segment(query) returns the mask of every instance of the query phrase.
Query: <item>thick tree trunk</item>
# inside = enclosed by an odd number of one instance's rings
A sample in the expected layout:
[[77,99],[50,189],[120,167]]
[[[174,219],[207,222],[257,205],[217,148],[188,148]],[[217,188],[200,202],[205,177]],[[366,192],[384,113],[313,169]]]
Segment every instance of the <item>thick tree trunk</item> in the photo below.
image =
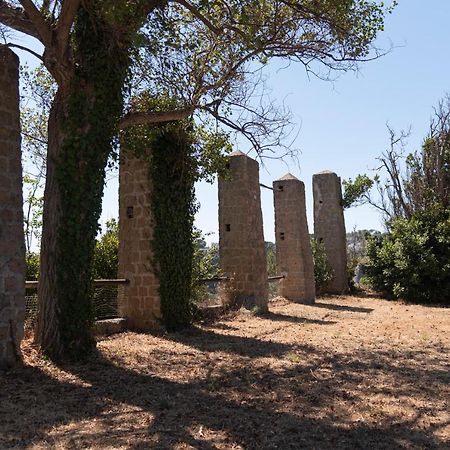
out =
[[60,121],[63,116],[63,102],[62,95],[58,92],[55,98],[50,114],[48,128],[48,145],[46,182],[44,198],[45,198],[43,213],[43,229],[41,241],[40,275],[39,280],[38,297],[39,301],[38,316],[36,331],[36,340],[45,351],[55,355],[63,353],[63,345],[59,324],[61,309],[58,303],[58,286],[56,282],[57,274],[57,263],[60,252],[58,246],[56,235],[61,226],[61,196],[60,189],[55,176],[56,162],[61,150],[63,138]]
[[[76,140],[82,141],[86,137],[81,129],[80,136],[74,136],[73,128],[70,135],[65,135],[65,121],[69,121],[66,98],[59,92],[55,99],[49,119],[49,139],[41,253],[41,263],[39,289],[39,309],[36,335],[36,339],[44,352],[55,359],[65,358],[80,359],[91,351],[95,343],[90,332],[92,318],[90,300],[91,262],[101,204],[104,175],[104,166],[107,156],[100,157],[91,151],[84,151],[83,146],[70,146]],[[98,149],[98,153],[105,153],[104,149]]]
[[129,51],[132,37],[147,13],[148,6],[139,9],[128,18],[130,26],[119,32],[102,15],[102,11],[97,2],[83,2],[78,12],[72,35],[74,70],[63,90],[56,95],[49,120],[49,140],[43,220],[38,322],[35,338],[43,351],[54,359],[68,358],[80,359],[87,355],[94,345],[90,330],[92,319],[90,300],[92,259],[101,208],[106,164],[112,149],[112,143],[117,130],[117,124],[123,111],[123,89],[130,62]]
[[68,93],[57,92],[49,119],[49,140],[43,222],[37,327],[35,337],[42,350],[53,359],[83,359],[93,349],[95,342],[91,335],[92,314],[91,309],[91,280],[92,258],[101,210],[106,164],[112,149],[112,142],[122,107],[123,75],[120,71],[116,78],[111,78],[111,70],[117,70],[117,61],[114,68],[94,68],[98,77],[88,81],[84,76],[75,77]]

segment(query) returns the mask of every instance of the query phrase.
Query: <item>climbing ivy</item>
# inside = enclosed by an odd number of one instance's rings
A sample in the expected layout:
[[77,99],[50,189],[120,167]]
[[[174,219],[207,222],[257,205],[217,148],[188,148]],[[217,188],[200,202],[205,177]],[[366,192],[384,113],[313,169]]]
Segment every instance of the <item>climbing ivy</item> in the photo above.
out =
[[[118,120],[123,110],[123,86],[128,73],[129,61],[127,47],[116,41],[113,30],[91,7],[88,11],[82,8],[78,12],[74,33],[76,66],[74,75],[67,92],[58,92],[56,99],[56,105],[60,100],[60,110],[54,107],[53,116],[58,123],[62,142],[55,156],[55,179],[59,187],[61,218],[54,236],[57,264],[55,268],[55,282],[51,287],[53,295],[59,300],[56,310],[59,338],[48,339],[44,346],[50,356],[81,359],[95,346],[90,330],[93,319],[90,302],[92,259],[101,208],[106,163],[111,153]],[[47,316],[41,322],[41,343],[49,335],[48,326],[51,322]]]
[[182,124],[162,127],[154,133],[151,163],[149,169],[152,185],[152,207],[155,223],[153,240],[152,244],[159,284],[162,317],[167,330],[172,331],[185,327],[190,324],[192,314],[190,301],[191,297],[191,285],[194,248],[192,237],[193,220],[197,206],[194,200],[195,163],[192,153],[189,131]]
[[[122,140],[128,152],[147,161],[149,168],[149,176],[152,187],[151,201],[154,224],[153,241],[148,244],[152,246],[154,258],[153,265],[158,275],[162,317],[166,330],[173,331],[186,327],[191,323],[194,306],[192,300],[192,279],[195,233],[193,229],[194,216],[199,206],[195,199],[194,182],[200,179],[212,180],[214,174],[225,172],[226,156],[231,150],[227,135],[221,132],[211,132],[204,126],[197,126],[192,119],[160,125],[134,127],[123,133]],[[144,93],[140,98],[134,100],[134,104],[154,111],[163,108],[179,106],[169,98],[153,99]]]

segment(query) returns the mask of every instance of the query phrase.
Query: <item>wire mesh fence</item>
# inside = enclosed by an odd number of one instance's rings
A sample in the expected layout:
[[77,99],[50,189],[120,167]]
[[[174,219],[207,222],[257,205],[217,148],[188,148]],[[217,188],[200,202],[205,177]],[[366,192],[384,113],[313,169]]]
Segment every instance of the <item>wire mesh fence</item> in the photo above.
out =
[[[118,306],[124,294],[124,286],[128,280],[95,280],[93,283],[93,289],[91,301],[94,320],[100,320],[120,317]],[[27,328],[31,329],[35,327],[38,311],[37,294],[38,282],[26,282],[26,304],[25,323]]]
[[[93,289],[91,302],[94,320],[100,320],[116,318],[120,317],[119,312],[119,306],[124,295],[124,288],[128,281],[124,279],[118,279],[116,280],[95,280],[93,283]],[[38,308],[37,296],[38,282],[34,281],[26,281],[26,304],[25,323],[27,329],[33,329],[36,323]],[[214,278],[201,280],[201,283],[205,284],[206,289],[205,298],[199,301],[199,306],[205,306],[217,304],[219,301],[218,297],[222,294],[217,286],[232,280],[227,277],[216,277]],[[276,296],[278,284],[285,275],[269,277],[270,288],[269,298]]]

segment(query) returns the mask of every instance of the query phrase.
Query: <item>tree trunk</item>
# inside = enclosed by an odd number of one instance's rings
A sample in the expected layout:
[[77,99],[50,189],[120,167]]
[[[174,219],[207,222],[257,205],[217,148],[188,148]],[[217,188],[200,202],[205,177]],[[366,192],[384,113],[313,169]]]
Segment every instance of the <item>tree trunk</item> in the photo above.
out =
[[[41,264],[39,286],[39,309],[36,334],[36,339],[44,352],[55,359],[68,358],[79,359],[88,354],[95,344],[90,331],[92,320],[90,300],[92,255],[98,227],[104,179],[104,168],[109,150],[98,148],[98,153],[83,147],[89,145],[83,130],[79,130],[78,136],[74,136],[75,130],[71,129],[70,135],[65,132],[66,122],[72,121],[67,112],[67,98],[59,91],[52,108],[49,120],[49,138],[41,252]],[[74,141],[82,144],[84,140],[84,145],[73,145]],[[83,110],[74,114],[84,114]]]
[[123,109],[123,98],[122,91],[129,66],[128,47],[116,41],[117,37],[113,30],[92,11],[80,9],[75,26],[74,39],[77,43],[73,76],[64,91],[58,90],[49,118],[49,138],[46,183],[44,201],[40,280],[38,296],[38,319],[35,339],[45,353],[53,359],[83,359],[93,348],[95,343],[91,335],[92,316],[90,299],[92,258],[101,210],[106,163],[111,152],[118,121]]

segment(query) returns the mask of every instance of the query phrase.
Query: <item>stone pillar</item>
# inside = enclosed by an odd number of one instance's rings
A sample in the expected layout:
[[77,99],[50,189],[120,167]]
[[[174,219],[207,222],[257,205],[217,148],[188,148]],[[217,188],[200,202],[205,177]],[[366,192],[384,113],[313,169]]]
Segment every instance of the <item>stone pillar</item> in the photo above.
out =
[[256,307],[261,311],[268,311],[268,281],[261,206],[259,179],[259,167],[258,163],[241,152],[235,152],[230,155],[230,172],[231,180],[219,179],[219,245],[220,265],[223,272],[234,277],[236,293],[240,302],[248,309]]
[[119,298],[119,314],[127,319],[127,324],[130,329],[141,331],[146,331],[160,327],[160,308],[159,283],[154,268],[153,254],[151,244],[153,236],[154,221],[151,208],[151,200],[152,186],[149,174],[149,164],[146,160],[134,157],[122,152],[120,164],[119,181],[119,260],[118,277],[129,279],[129,284],[125,286],[123,294]]
[[290,300],[298,303],[313,304],[315,300],[315,292],[314,269],[312,253],[307,221],[304,183],[292,175],[288,174],[273,183],[275,218],[275,230],[277,274],[285,274],[286,278],[281,280],[279,290],[280,295]]
[[314,231],[315,237],[319,242],[323,242],[329,263],[334,273],[333,279],[325,292],[340,294],[348,291],[347,266],[346,234],[342,204],[341,181],[339,177],[334,173],[329,171],[324,171],[313,176],[314,214]]
[[22,177],[19,103],[19,61],[17,56],[7,47],[0,45],[0,368],[8,367],[20,360],[20,343],[23,336],[23,331],[25,311],[25,249],[23,224]]

